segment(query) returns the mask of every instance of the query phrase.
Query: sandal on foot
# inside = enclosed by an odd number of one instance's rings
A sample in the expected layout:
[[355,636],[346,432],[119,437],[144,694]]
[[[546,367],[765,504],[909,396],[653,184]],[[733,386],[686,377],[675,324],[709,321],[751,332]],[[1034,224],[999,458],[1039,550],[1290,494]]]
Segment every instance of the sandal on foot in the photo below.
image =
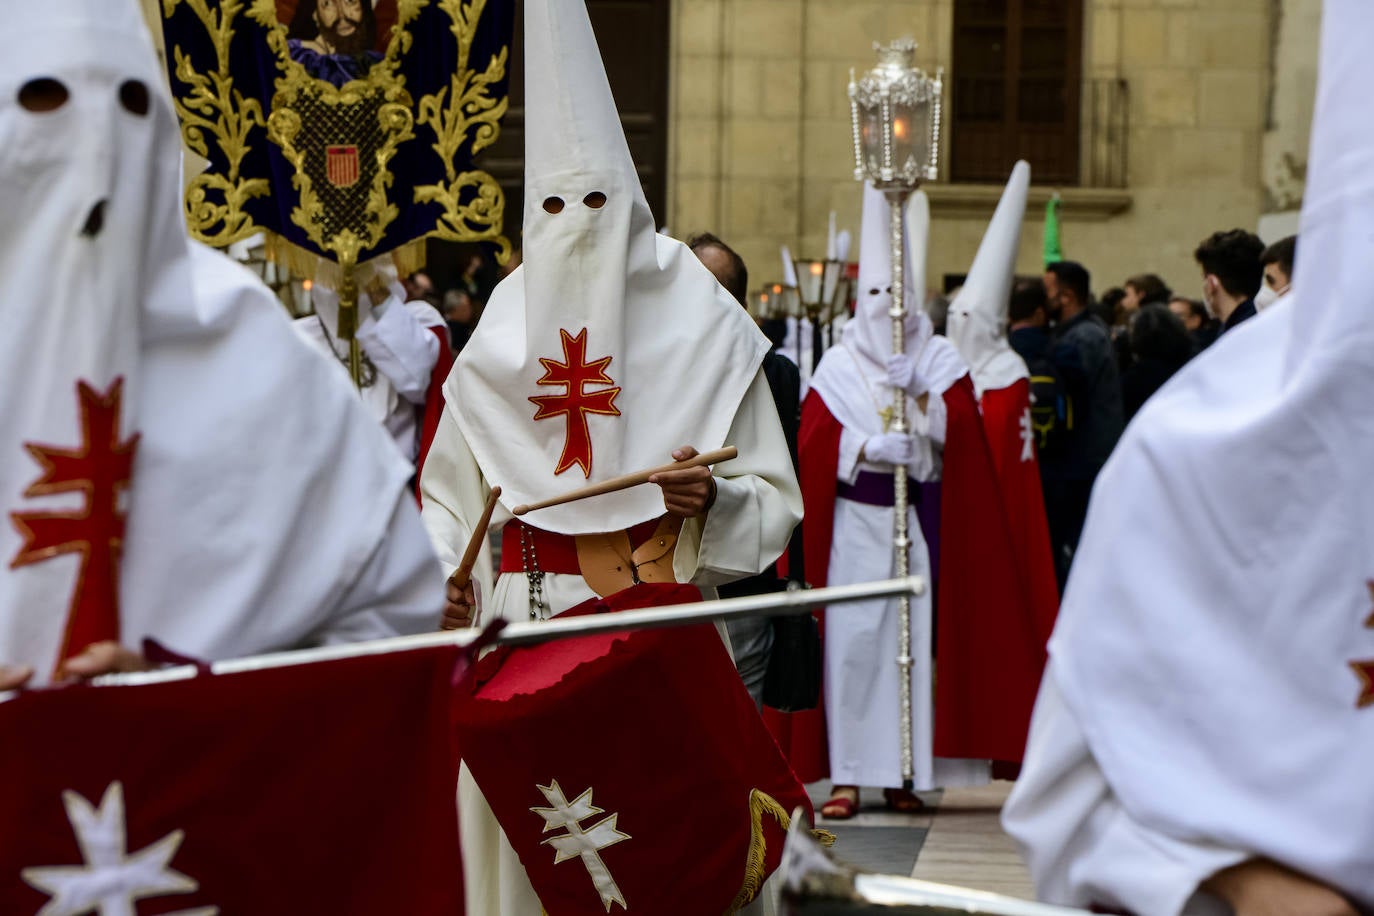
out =
[[890,789],[884,789],[885,806],[888,810],[899,813],[918,813],[925,809],[925,804],[918,796],[904,789]]
[[823,817],[829,820],[845,820],[852,819],[858,811],[858,800],[856,796],[852,798],[846,795],[836,795],[827,800],[821,807],[820,812]]

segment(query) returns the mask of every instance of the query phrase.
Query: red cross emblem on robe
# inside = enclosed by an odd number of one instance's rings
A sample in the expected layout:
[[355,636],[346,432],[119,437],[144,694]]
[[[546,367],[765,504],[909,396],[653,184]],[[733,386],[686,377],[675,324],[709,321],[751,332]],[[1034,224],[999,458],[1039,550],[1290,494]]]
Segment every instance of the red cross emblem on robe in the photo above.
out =
[[104,394],[79,381],[77,387],[82,442],[73,448],[26,443],[26,448],[43,472],[23,493],[26,498],[76,492],[83,496],[83,504],[75,510],[11,512],[11,520],[24,542],[9,566],[15,569],[74,553],[81,557],[58,661],[66,660],[93,643],[119,639],[118,571],[127,517],[120,500],[131,481],[138,436],[120,439],[123,379],[118,377]]
[[539,386],[563,386],[565,390],[563,394],[535,396],[528,399],[538,407],[534,419],[538,421],[562,416],[566,418],[565,443],[554,474],[560,475],[575,465],[582,469],[585,477],[590,477],[593,460],[592,445],[587,418],[590,413],[620,417],[621,413],[614,403],[621,390],[619,386],[587,391],[587,385],[614,386],[614,382],[606,371],[612,361],[610,355],[587,362],[587,329],[583,328],[575,337],[566,330],[560,330],[563,352],[563,362],[548,358],[539,359],[546,373],[538,381]]

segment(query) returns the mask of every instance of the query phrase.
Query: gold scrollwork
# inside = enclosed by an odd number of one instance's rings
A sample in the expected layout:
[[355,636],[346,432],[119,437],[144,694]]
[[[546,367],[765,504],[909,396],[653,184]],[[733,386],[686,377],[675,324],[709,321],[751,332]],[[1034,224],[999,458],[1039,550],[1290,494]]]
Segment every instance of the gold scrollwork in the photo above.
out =
[[[361,253],[378,245],[400,210],[387,196],[394,179],[388,167],[401,144],[414,138],[416,121],[433,127],[438,141],[432,147],[444,163],[446,180],[414,189],[416,203],[438,203],[443,210],[432,236],[451,240],[495,242],[504,264],[512,248],[501,232],[506,199],[496,180],[481,170],[458,171],[453,159],[466,142],[472,155],[495,142],[508,101],[492,97],[491,88],[505,77],[509,49],[503,48],[480,74],[469,68],[470,52],[487,0],[396,0],[397,18],[384,56],[361,77],[339,86],[315,78],[291,57],[286,26],[279,20],[275,0],[161,0],[164,17],[170,17],[182,3],[190,7],[209,35],[216,57],[214,70],[199,73],[181,46],[171,48],[176,77],[190,89],[179,91],[175,102],[186,147],[209,159],[211,138],[228,161],[228,172],[211,172],[193,178],[187,190],[186,218],[193,237],[221,248],[261,230],[243,208],[251,199],[272,193],[268,179],[242,176],[252,131],[263,128],[293,167],[299,201],[290,218],[320,250],[329,252],[346,274]],[[400,70],[401,58],[414,44],[409,28],[429,2],[434,2],[450,16],[459,51],[459,67],[449,86],[413,105]],[[230,44],[241,16],[262,27],[281,68],[269,116],[260,103],[236,90],[230,68]],[[357,160],[358,179],[342,189],[329,178],[329,149],[350,150]],[[295,248],[291,263],[298,269],[316,259]]]
[[417,203],[438,203],[444,210],[433,236],[454,241],[492,241],[499,247],[498,260],[506,264],[512,250],[509,242],[501,233],[505,208],[504,191],[491,175],[477,170],[458,172],[454,164],[459,149],[468,142],[472,156],[491,145],[499,137],[500,121],[508,109],[508,98],[494,99],[490,88],[505,78],[508,59],[508,47],[492,57],[482,73],[470,68],[471,47],[487,0],[437,0],[439,7],[449,15],[459,50],[458,66],[449,87],[419,100],[419,123],[432,127],[438,140],[432,147],[446,166],[446,180],[414,189]]
[[[185,217],[192,236],[209,245],[223,247],[253,234],[257,228],[242,207],[250,200],[270,193],[270,184],[266,178],[245,178],[241,173],[243,160],[249,150],[248,137],[251,131],[266,124],[260,103],[235,90],[229,66],[229,43],[234,33],[235,21],[243,10],[243,0],[223,0],[215,13],[205,0],[162,0],[164,17],[170,17],[181,3],[185,3],[206,28],[216,53],[216,66],[211,72],[198,72],[180,46],[171,49],[176,77],[189,88],[173,98],[185,145],[192,151],[209,159],[208,134],[213,137],[229,163],[227,173],[207,173],[194,177],[187,188]],[[210,191],[222,197],[222,203],[210,199]]]

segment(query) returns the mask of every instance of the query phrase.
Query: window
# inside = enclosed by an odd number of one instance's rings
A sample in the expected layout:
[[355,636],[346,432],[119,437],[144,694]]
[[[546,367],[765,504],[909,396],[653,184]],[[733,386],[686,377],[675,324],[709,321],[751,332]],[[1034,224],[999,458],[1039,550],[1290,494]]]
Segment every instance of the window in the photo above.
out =
[[957,182],[1003,182],[1018,158],[1032,163],[1034,177],[1039,183],[1078,184],[1079,174],[1082,0],[954,0],[954,22],[950,178]]

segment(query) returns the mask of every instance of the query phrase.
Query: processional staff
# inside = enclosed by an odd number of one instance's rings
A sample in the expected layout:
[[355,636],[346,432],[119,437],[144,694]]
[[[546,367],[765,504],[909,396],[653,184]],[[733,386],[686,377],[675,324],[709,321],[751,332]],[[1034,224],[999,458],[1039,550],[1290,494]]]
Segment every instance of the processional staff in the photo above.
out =
[[[857,81],[852,71],[849,86],[855,160],[854,178],[884,192],[891,207],[892,310],[893,354],[904,354],[907,307],[904,294],[905,211],[907,200],[923,181],[935,180],[938,175],[943,83],[943,70],[933,78],[914,66],[916,45],[911,39],[901,39],[884,48],[875,43],[879,64]],[[899,641],[897,661],[900,673],[900,730],[904,789],[911,790],[914,785],[911,672],[913,663],[910,595],[899,597]],[[894,544],[896,577],[905,577],[909,574],[908,473],[906,466],[894,467]],[[894,391],[892,432],[909,432],[905,391]]]

